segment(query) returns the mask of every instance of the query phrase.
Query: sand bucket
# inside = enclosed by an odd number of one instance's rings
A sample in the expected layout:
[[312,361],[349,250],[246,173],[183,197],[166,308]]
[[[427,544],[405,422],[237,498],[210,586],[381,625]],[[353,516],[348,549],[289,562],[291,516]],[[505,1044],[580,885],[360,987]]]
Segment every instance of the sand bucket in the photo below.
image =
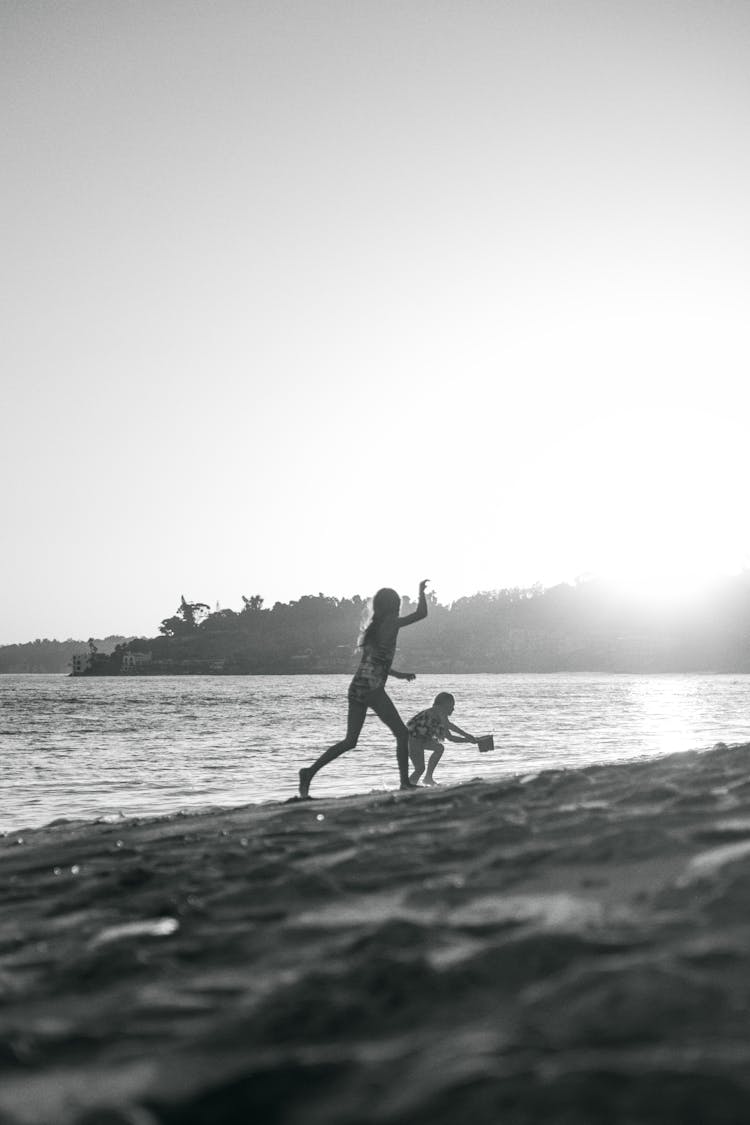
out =
[[479,752],[482,753],[488,752],[494,750],[494,739],[493,735],[487,735],[481,737],[477,740],[477,744]]

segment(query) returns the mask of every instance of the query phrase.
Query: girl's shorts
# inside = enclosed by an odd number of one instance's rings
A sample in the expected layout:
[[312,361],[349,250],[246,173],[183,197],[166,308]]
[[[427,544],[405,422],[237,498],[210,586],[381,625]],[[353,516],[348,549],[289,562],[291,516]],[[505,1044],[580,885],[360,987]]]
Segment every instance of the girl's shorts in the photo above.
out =
[[372,683],[363,679],[358,679],[355,677],[351,682],[348,691],[348,701],[362,705],[368,705],[376,692],[380,691],[383,687],[382,683]]

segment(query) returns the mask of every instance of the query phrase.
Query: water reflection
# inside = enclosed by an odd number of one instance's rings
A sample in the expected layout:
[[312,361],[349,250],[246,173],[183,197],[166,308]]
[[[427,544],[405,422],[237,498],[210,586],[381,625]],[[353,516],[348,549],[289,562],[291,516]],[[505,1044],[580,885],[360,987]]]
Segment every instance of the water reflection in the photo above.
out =
[[[60,817],[157,814],[210,804],[230,806],[293,796],[298,766],[343,734],[347,676],[96,679],[83,681],[51,676],[0,676],[0,706],[3,716],[3,830],[45,823]],[[603,676],[465,675],[461,676],[419,676],[414,684],[397,683],[392,691],[404,719],[427,705],[438,691],[449,690],[456,696],[455,722],[478,733],[495,733],[495,752],[480,756],[474,747],[448,746],[439,770],[441,783],[641,757],[750,739],[749,676]],[[316,778],[316,796],[335,795],[395,787],[397,777],[393,739],[378,721],[367,721],[359,747]]]

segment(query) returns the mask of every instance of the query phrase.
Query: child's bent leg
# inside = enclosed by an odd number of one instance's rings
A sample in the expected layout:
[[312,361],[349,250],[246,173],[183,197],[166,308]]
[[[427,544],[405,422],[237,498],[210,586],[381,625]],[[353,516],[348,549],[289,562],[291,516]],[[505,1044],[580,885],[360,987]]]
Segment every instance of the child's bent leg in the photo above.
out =
[[414,769],[409,778],[410,782],[415,785],[424,772],[425,767],[424,756],[424,741],[420,738],[409,736],[409,755],[413,765]]
[[431,741],[429,745],[434,749],[431,754],[428,762],[424,780],[424,785],[436,785],[433,777],[433,773],[444,752],[444,746],[436,741]]
[[368,706],[350,701],[349,705],[346,735],[344,739],[331,746],[309,767],[299,769],[299,791],[302,798],[308,797],[310,784],[316,773],[324,766],[335,759],[348,750],[356,746],[366,715]]

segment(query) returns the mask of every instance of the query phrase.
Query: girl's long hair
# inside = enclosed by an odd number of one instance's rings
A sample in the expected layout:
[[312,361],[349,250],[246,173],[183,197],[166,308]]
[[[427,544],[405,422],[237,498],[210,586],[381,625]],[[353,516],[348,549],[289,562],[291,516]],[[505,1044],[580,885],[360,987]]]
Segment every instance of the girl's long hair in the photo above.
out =
[[380,588],[372,598],[368,599],[360,628],[360,632],[358,640],[358,647],[363,648],[374,640],[378,629],[384,618],[395,611],[397,615],[401,604],[399,593],[391,588]]

